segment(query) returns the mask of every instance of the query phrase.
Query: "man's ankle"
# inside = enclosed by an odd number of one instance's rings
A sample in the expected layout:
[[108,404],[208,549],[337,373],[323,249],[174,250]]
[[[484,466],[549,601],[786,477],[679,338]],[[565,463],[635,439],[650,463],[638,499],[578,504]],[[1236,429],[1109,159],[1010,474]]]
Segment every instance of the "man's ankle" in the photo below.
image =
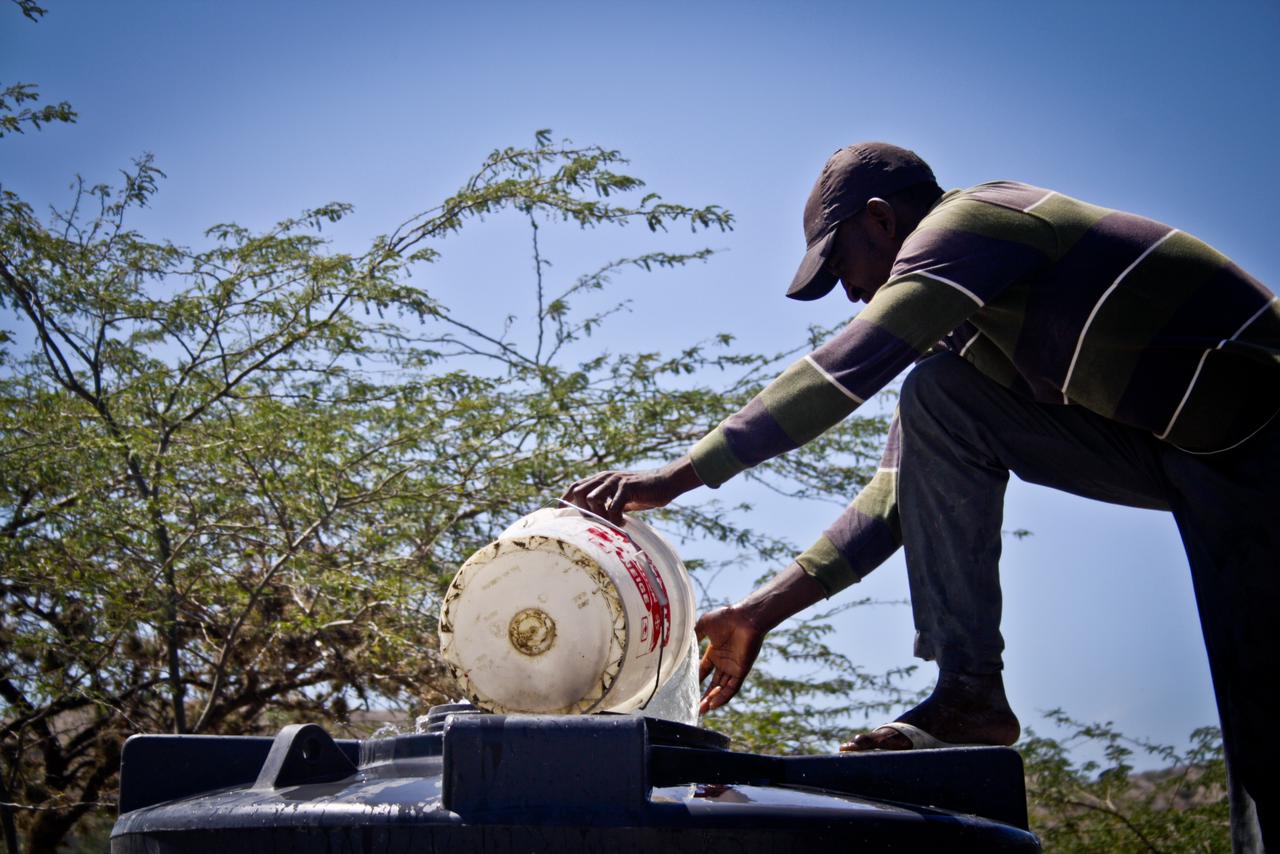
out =
[[974,673],[956,670],[940,670],[934,693],[936,697],[971,706],[982,706],[1001,710],[1009,708],[1001,673]]

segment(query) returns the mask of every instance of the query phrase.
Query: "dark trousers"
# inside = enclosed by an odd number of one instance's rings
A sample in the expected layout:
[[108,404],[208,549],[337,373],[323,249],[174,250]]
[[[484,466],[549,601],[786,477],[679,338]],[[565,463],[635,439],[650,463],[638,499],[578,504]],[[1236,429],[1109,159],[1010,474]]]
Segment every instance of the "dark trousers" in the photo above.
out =
[[923,361],[906,377],[900,401],[902,452],[899,477],[899,505],[920,658],[935,659],[941,669],[993,674],[1001,669],[1001,595],[998,573],[1004,493],[1010,471],[1024,480],[1107,502],[1173,512],[1186,549],[1220,717],[1232,787],[1233,836],[1239,850],[1249,850],[1253,801],[1264,837],[1280,846],[1272,777],[1280,772],[1280,755],[1269,727],[1276,724],[1280,705],[1272,697],[1280,620],[1280,419],[1236,449],[1213,455],[1195,455],[1078,407],[1040,404],[1000,387],[959,358],[946,353]]

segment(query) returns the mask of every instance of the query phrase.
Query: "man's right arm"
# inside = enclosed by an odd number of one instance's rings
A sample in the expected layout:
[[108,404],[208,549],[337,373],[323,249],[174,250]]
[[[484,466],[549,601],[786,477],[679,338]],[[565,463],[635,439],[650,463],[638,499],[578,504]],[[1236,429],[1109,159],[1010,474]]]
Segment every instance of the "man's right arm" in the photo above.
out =
[[810,548],[796,558],[796,563],[823,585],[828,597],[860,580],[881,564],[901,546],[902,540],[897,503],[898,470],[901,460],[900,422],[896,413],[890,425],[884,453],[875,475],[839,517]]
[[736,695],[753,666],[767,633],[785,620],[856,582],[882,563],[902,544],[896,504],[898,467],[901,454],[899,421],[895,414],[878,472],[831,527],[790,566],[737,603],[707,612],[697,621],[697,638],[710,641],[700,666],[700,682],[711,678],[704,691],[699,711],[701,715],[725,704]]

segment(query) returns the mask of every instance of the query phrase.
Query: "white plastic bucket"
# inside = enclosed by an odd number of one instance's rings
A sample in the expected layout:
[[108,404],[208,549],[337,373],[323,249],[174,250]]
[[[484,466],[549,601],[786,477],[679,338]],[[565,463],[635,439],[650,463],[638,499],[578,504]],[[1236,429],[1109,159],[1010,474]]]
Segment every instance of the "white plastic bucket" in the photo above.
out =
[[637,710],[679,668],[686,656],[696,601],[685,568],[672,547],[651,527],[629,516],[621,529],[571,508],[546,508],[523,517],[464,563],[443,598],[439,648],[470,701],[487,710],[506,713],[577,713]]

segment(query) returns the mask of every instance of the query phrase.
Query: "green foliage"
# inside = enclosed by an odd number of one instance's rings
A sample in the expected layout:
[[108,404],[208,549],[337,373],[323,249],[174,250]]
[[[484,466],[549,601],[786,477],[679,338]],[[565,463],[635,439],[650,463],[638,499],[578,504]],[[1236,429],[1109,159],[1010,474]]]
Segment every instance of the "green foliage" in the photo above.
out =
[[42,125],[57,122],[74,122],[76,115],[69,103],[64,101],[57,104],[48,104],[38,107],[32,106],[20,107],[39,100],[36,87],[30,84],[19,83],[11,85],[0,91],[0,137],[24,132],[24,125],[29,125],[38,131]]
[[[435,649],[438,600],[460,562],[518,516],[547,502],[568,480],[603,468],[641,465],[676,457],[776,373],[789,355],[731,355],[725,335],[669,353],[606,353],[588,339],[619,307],[590,311],[590,297],[617,276],[705,261],[709,249],[643,251],[566,281],[554,282],[535,242],[541,228],[644,224],[648,230],[729,228],[733,219],[719,207],[685,207],[646,192],[616,151],[555,141],[540,132],[534,146],[495,150],[454,194],[352,254],[333,251],[319,229],[344,218],[348,205],[325,204],[257,233],[234,224],[214,225],[201,249],[150,239],[129,228],[129,215],[152,197],[164,175],[144,157],[114,186],[76,183],[70,205],[43,221],[14,193],[0,189],[0,305],[11,333],[0,344],[0,693],[4,802],[20,804],[19,822],[33,851],[51,850],[81,818],[113,800],[120,743],[131,732],[244,733],[271,719],[345,717],[352,705],[421,707],[453,693]],[[527,219],[535,237],[530,317],[464,319],[409,277],[439,256],[441,241],[472,222],[505,213]],[[814,449],[755,475],[816,493],[826,488],[830,453],[845,454],[845,470],[863,478],[882,423],[854,419]],[[712,503],[671,508],[663,517],[677,533],[735,544],[748,560],[789,560],[793,546],[744,528]],[[817,631],[787,652],[816,658],[825,654]],[[804,684],[791,682],[786,696],[804,698]]]
[[40,6],[33,0],[12,0],[22,14],[32,21],[38,21],[41,17],[47,13],[46,9]]
[[[1029,730],[1018,746],[1025,763],[1032,828],[1041,838],[1047,852],[1226,852],[1231,850],[1226,782],[1220,731],[1212,726],[1195,730],[1185,751],[1122,735],[1110,724],[1082,724],[1056,709],[1046,715],[1056,726],[1067,728],[1071,733],[1061,740],[1040,736]],[[1162,770],[1135,774],[1132,762],[1136,752],[1158,758],[1162,764]],[[1071,757],[1082,750],[1100,751],[1104,759],[1079,762]]]

